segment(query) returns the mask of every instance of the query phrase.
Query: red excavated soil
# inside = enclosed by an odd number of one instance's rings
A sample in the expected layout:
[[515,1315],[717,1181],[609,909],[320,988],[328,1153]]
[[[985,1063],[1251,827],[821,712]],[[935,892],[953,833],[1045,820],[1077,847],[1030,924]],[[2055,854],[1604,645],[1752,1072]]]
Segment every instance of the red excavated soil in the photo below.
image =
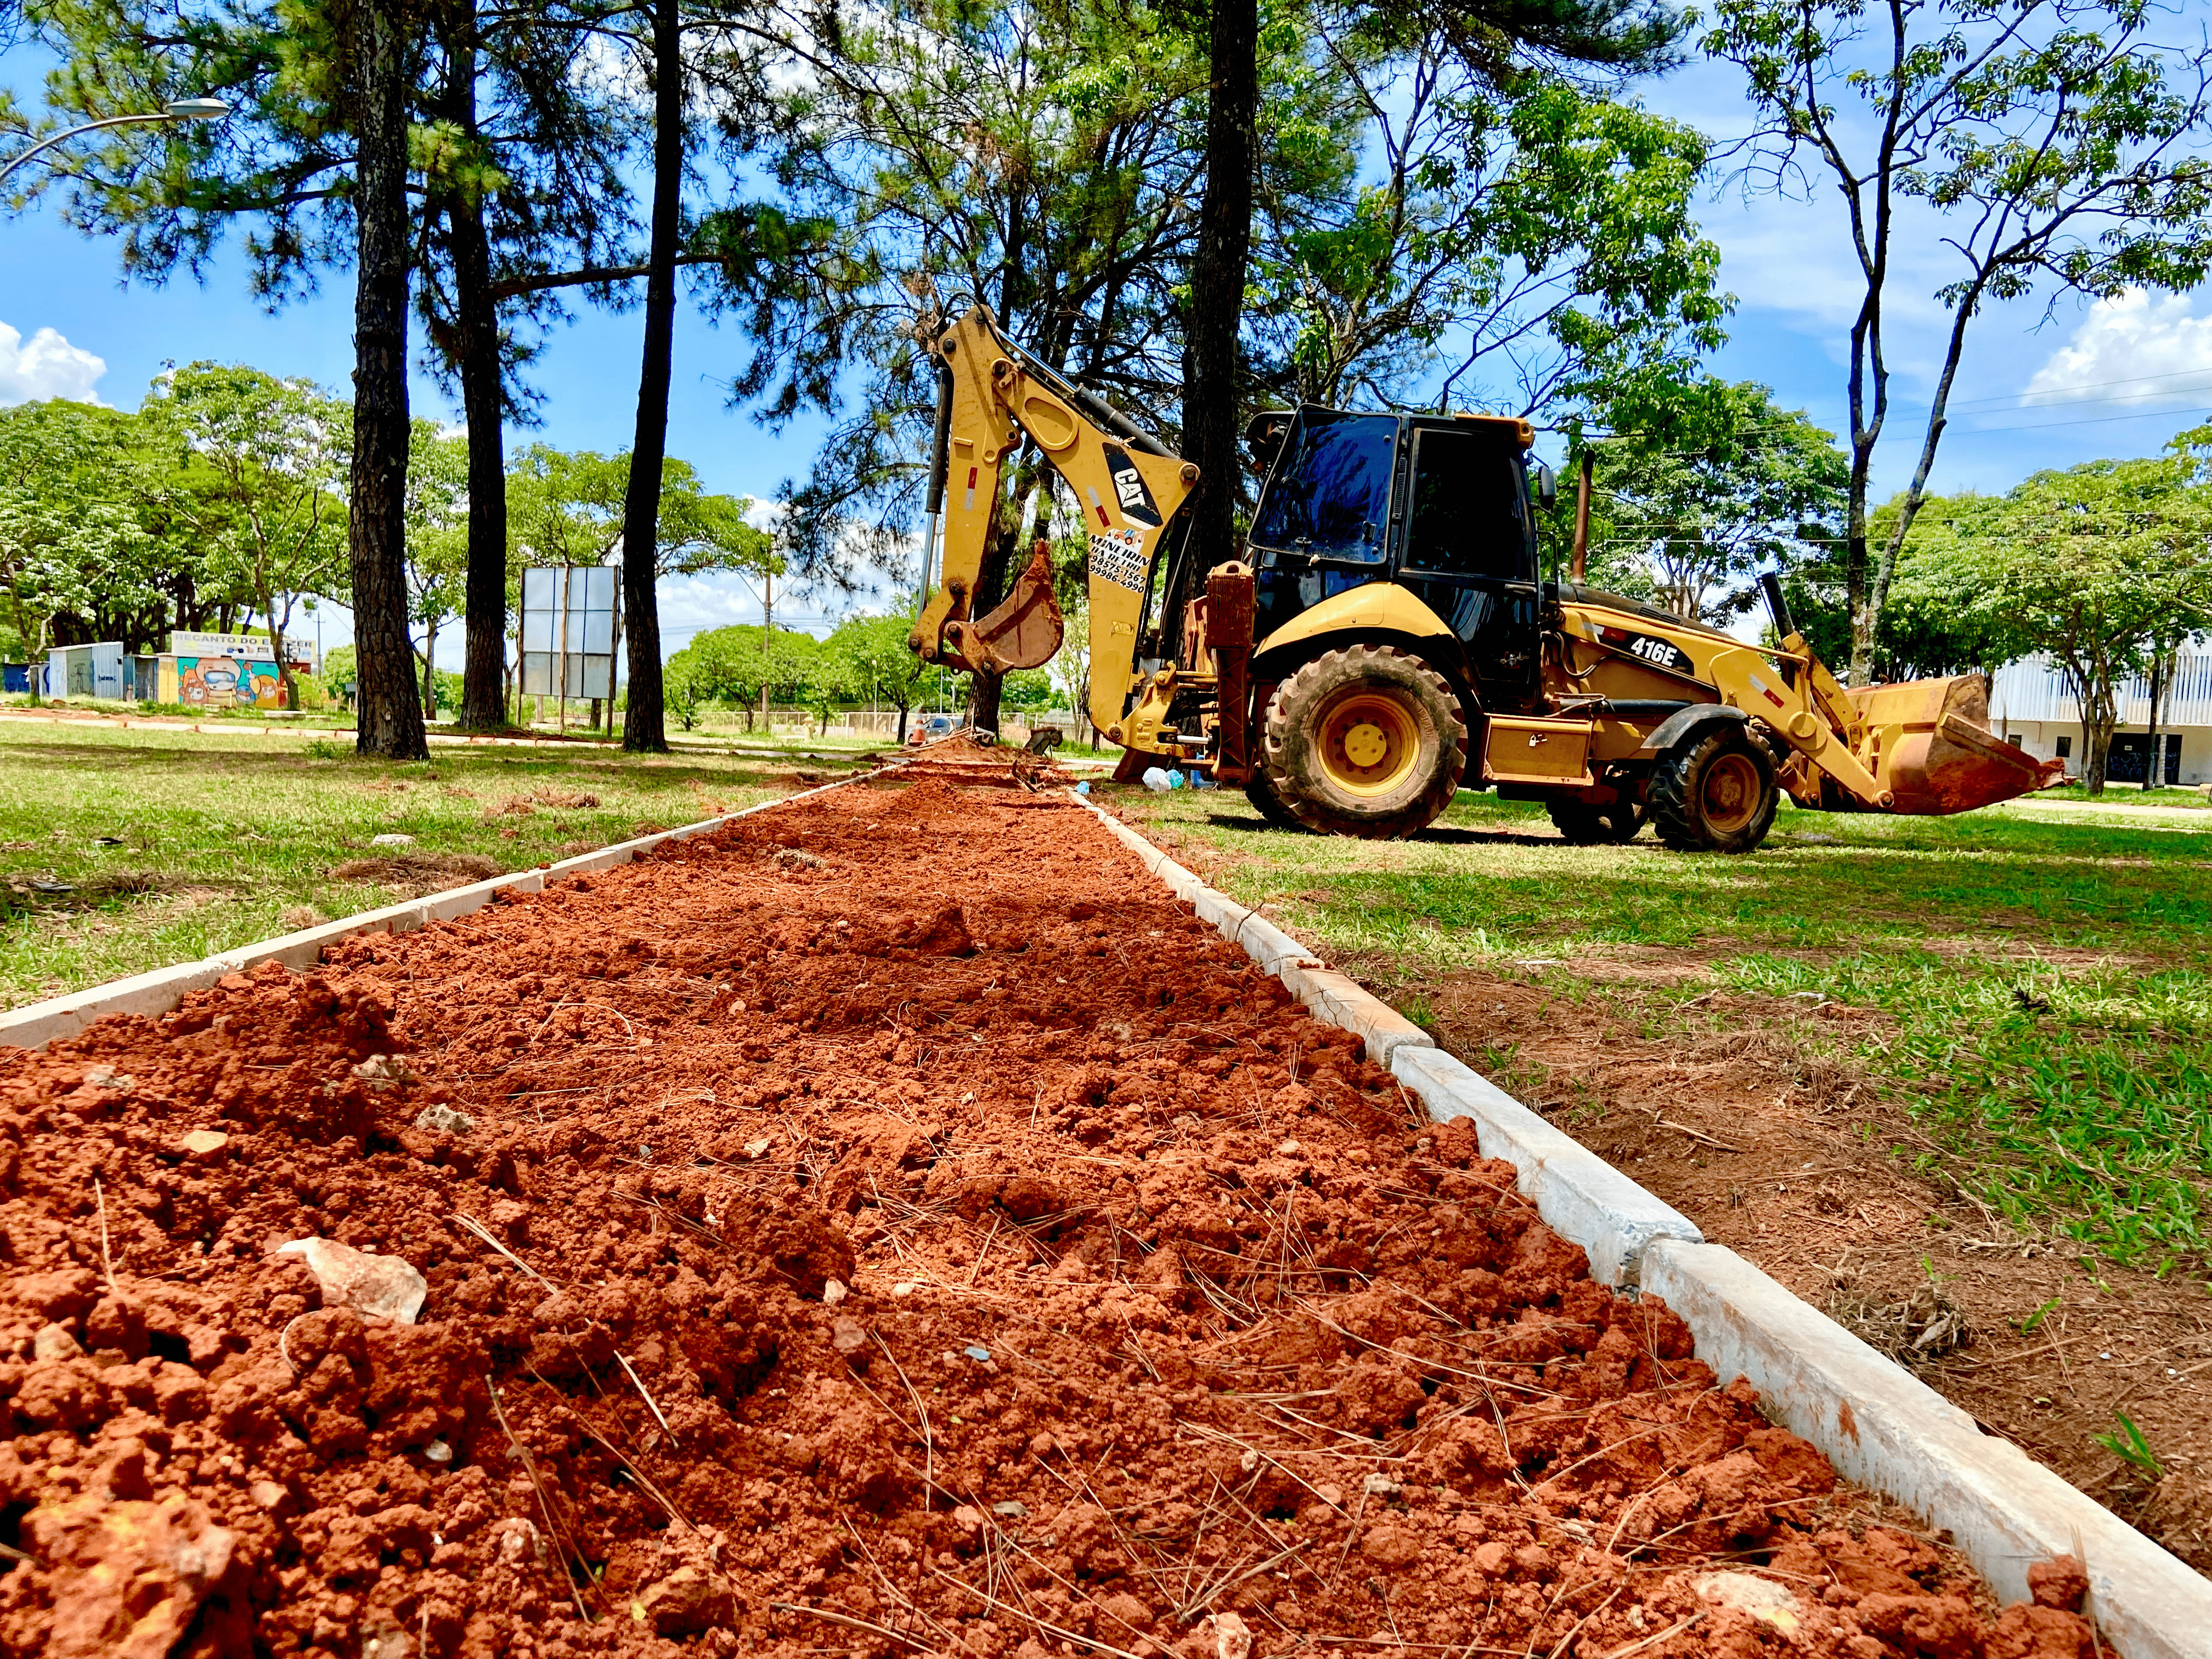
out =
[[[317,973],[236,975],[158,1022],[118,1018],[46,1053],[0,1057],[1,1645],[9,1653],[668,1654],[1255,1655],[1386,1648],[1477,1656],[2089,1656],[2078,1575],[2045,1571],[2037,1604],[1998,1611],[1956,1556],[1838,1484],[1822,1458],[1698,1361],[1678,1319],[1600,1288],[1459,1127],[1423,1127],[1393,1082],[1173,902],[1067,796],[934,778],[854,786],[416,935],[349,941]],[[289,1242],[314,1236],[413,1264],[428,1283],[419,1324],[329,1306]]]

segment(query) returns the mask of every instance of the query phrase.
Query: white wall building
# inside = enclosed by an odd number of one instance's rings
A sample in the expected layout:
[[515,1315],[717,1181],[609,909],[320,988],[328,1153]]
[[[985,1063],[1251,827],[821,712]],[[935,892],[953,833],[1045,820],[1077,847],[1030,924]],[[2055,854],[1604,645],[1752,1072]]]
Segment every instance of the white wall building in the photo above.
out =
[[[2184,645],[2177,656],[2171,684],[2162,693],[2155,738],[2148,732],[2150,687],[2147,675],[2131,678],[2119,693],[2119,720],[2107,762],[2108,781],[2140,783],[2154,764],[2158,781],[2186,786],[2212,782],[2212,648]],[[1990,725],[1996,733],[2039,759],[2066,759],[2069,774],[2078,775],[2082,757],[2078,704],[2062,671],[2044,659],[2033,658],[2007,665],[1994,676],[1990,701]]]

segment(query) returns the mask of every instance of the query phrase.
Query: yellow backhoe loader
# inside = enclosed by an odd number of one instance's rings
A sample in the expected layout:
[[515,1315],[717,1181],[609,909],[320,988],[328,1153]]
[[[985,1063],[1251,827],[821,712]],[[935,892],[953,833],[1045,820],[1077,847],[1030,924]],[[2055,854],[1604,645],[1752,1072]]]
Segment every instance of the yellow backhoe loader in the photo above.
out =
[[918,330],[940,381],[927,501],[933,555],[941,520],[943,559],[910,641],[923,659],[967,672],[1038,666],[1059,648],[1063,628],[1042,541],[1001,604],[980,618],[970,609],[995,526],[1000,470],[1027,437],[1058,471],[1086,518],[1092,722],[1136,764],[1147,757],[1209,771],[1279,824],[1368,837],[1403,837],[1431,824],[1463,786],[1545,803],[1562,835],[1580,844],[1631,839],[1648,820],[1678,850],[1751,851],[1768,833],[1782,789],[1802,805],[1926,814],[1960,812],[2048,786],[2057,772],[1991,735],[1983,675],[1845,690],[1815,657],[1766,578],[1778,645],[1758,647],[1641,602],[1538,576],[1534,508],[1555,498],[1550,469],[1531,464],[1532,427],[1515,417],[1356,413],[1310,406],[1261,416],[1247,431],[1249,452],[1265,480],[1244,548],[1199,549],[1176,530],[1198,471],[1129,419],[1004,338],[987,307],[972,303]]

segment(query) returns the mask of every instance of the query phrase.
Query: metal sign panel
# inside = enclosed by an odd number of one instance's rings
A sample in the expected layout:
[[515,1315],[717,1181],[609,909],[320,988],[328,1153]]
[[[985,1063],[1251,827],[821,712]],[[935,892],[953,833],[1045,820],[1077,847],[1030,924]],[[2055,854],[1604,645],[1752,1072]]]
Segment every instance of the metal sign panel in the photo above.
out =
[[520,647],[520,690],[524,695],[611,701],[615,693],[614,651],[618,572],[611,566],[526,568],[522,574]]

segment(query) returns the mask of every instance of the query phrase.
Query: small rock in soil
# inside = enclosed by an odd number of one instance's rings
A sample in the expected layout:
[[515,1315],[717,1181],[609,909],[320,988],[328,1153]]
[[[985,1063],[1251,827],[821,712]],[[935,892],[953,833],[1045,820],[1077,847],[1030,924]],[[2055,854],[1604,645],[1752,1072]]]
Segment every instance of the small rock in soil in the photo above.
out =
[[1216,1659],[1249,1659],[1253,1643],[1252,1632],[1239,1615],[1233,1613],[1223,1613],[1213,1616],[1212,1622]]
[[413,1080],[413,1074],[402,1060],[388,1054],[374,1054],[351,1067],[352,1076],[379,1086]]
[[821,1298],[826,1305],[835,1305],[842,1302],[848,1293],[847,1286],[840,1280],[831,1279],[825,1281]]
[[684,1565],[645,1589],[636,1601],[643,1620],[660,1636],[672,1638],[700,1634],[731,1621],[734,1605],[733,1591],[726,1582],[693,1565]]
[[1724,1571],[1701,1574],[1693,1581],[1698,1597],[1710,1605],[1733,1609],[1745,1613],[1787,1636],[1795,1633],[1801,1621],[1797,1600],[1785,1586],[1747,1573]]
[[387,1318],[402,1324],[415,1323],[428,1292],[427,1282],[417,1270],[398,1258],[367,1253],[329,1239],[318,1237],[290,1241],[278,1247],[274,1254],[295,1255],[303,1261],[316,1278],[326,1306],[349,1306],[362,1313]]
[[48,1324],[36,1332],[33,1342],[33,1357],[40,1360],[64,1359],[82,1355],[84,1350],[70,1331],[60,1324]]
[[818,869],[823,866],[824,860],[816,854],[800,848],[781,848],[774,852],[770,856],[775,863],[787,868]]
[[189,1133],[182,1138],[180,1144],[185,1153],[196,1158],[204,1158],[220,1150],[228,1143],[229,1136],[223,1133],[208,1129],[198,1129]]
[[420,1131],[459,1135],[471,1132],[476,1127],[475,1119],[468,1115],[443,1105],[434,1104],[424,1108],[414,1121],[414,1127]]

